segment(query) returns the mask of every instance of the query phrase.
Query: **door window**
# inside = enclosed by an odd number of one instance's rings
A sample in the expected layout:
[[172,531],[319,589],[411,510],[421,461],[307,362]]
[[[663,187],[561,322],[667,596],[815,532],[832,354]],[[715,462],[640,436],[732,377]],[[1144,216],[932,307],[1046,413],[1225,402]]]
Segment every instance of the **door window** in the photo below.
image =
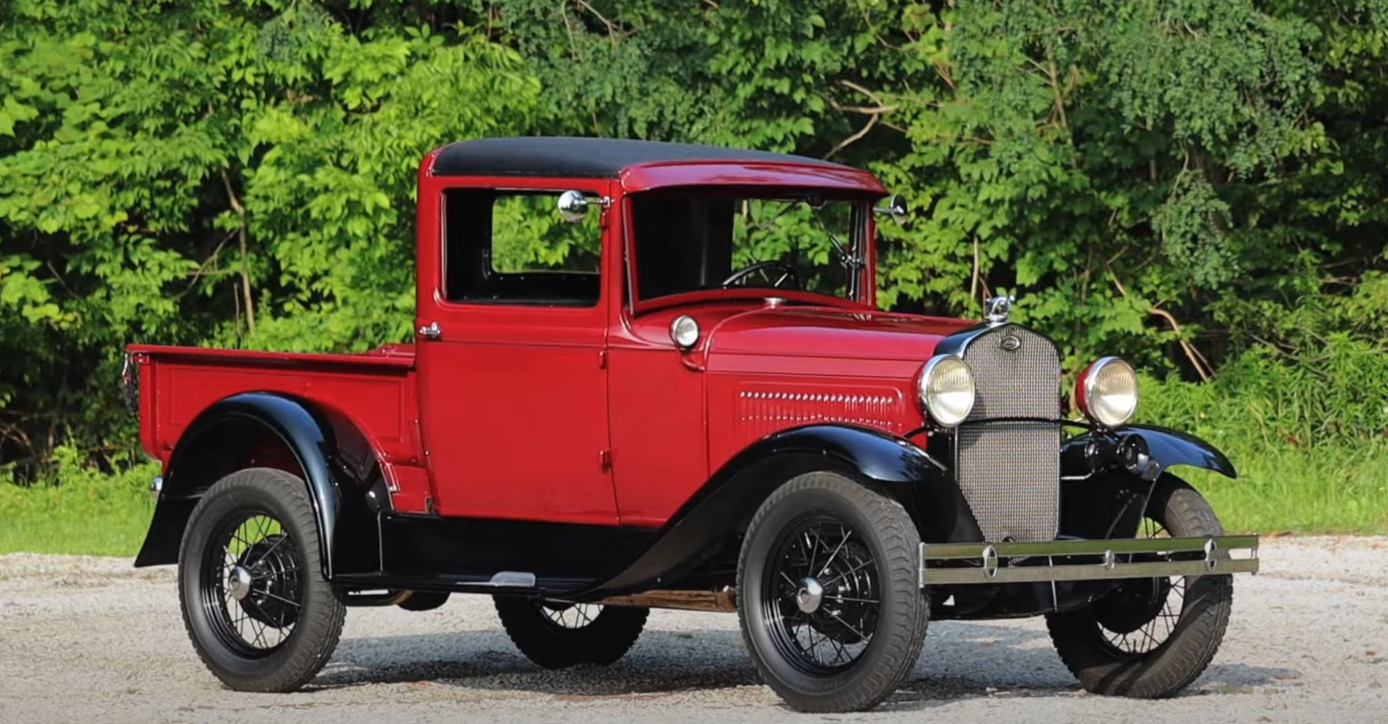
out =
[[[566,221],[558,211],[559,191],[472,189],[449,189],[444,193],[444,297],[455,302],[591,307],[597,304],[601,292],[600,275],[601,234],[599,213],[588,213],[576,222]],[[596,208],[596,194],[589,201]]]

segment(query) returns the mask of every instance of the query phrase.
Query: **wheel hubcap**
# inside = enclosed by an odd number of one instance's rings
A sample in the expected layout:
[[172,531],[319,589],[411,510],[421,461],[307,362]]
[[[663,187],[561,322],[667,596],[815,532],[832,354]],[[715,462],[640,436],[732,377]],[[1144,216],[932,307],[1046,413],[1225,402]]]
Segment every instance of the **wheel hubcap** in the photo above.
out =
[[800,611],[809,614],[818,610],[823,600],[824,589],[821,583],[812,577],[805,577],[796,595],[796,601]]
[[239,565],[234,567],[229,576],[227,582],[227,588],[232,598],[238,601],[244,600],[251,591],[252,585],[252,574],[245,568]]

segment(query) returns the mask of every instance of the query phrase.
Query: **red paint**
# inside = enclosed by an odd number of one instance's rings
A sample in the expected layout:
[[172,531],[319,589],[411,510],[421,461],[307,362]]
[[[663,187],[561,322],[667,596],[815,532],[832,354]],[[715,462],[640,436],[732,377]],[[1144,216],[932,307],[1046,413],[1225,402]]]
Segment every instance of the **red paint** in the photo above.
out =
[[[305,398],[357,426],[375,449],[398,510],[450,515],[608,524],[660,525],[724,463],[753,441],[781,429],[811,422],[837,422],[873,426],[898,435],[923,423],[913,379],[942,337],[970,324],[960,320],[876,312],[871,283],[862,300],[840,300],[792,290],[777,295],[797,306],[770,307],[761,292],[742,288],[663,297],[632,307],[627,296],[627,194],[674,185],[799,186],[841,192],[871,202],[887,192],[870,173],[789,163],[690,162],[635,165],[615,179],[434,177],[432,152],[422,160],[418,174],[416,327],[438,323],[442,336],[354,355],[314,355],[132,345],[141,387],[141,445],[165,463],[187,424],[212,403],[241,391],[274,391]],[[442,194],[451,187],[498,187],[588,191],[611,200],[602,213],[601,301],[589,308],[456,303],[442,298]],[[668,335],[669,323],[680,314],[691,314],[702,328],[700,341],[688,354],[676,350]],[[240,451],[246,459],[285,465],[268,447]],[[863,280],[875,278],[870,262]]]

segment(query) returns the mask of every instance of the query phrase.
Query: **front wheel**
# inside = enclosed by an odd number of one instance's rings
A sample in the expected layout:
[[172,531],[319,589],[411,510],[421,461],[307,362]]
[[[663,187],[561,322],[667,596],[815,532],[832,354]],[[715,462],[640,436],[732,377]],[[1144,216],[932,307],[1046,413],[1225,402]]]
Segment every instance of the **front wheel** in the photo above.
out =
[[286,692],[298,689],[314,677],[335,650],[343,625],[346,609],[322,575],[316,523],[304,482],[298,477],[277,469],[257,468],[234,472],[210,487],[193,510],[183,536],[178,570],[180,601],[186,629],[199,656],[212,673],[232,690],[255,692]]
[[795,477],[772,493],[756,512],[744,540],[738,567],[739,615],[744,641],[763,680],[794,709],[810,712],[844,712],[870,709],[891,695],[908,675],[921,651],[929,611],[919,586],[919,533],[901,504],[834,472],[814,472]]
[[[1150,699],[1174,696],[1195,680],[1209,665],[1223,639],[1232,605],[1233,583],[1231,574],[1125,580],[1122,586],[1082,611],[1047,615],[1047,627],[1060,658],[1087,691],[1098,694]],[[1149,501],[1140,533],[1144,537],[1198,537],[1223,535],[1223,530],[1212,508],[1197,491],[1173,476],[1164,475],[1158,482]]]

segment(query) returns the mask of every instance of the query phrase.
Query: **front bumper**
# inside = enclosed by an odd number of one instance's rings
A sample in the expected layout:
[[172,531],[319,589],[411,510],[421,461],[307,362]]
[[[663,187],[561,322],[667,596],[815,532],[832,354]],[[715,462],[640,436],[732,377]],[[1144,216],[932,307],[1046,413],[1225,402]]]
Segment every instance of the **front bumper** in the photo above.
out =
[[[1259,568],[1257,535],[1179,538],[1072,540],[1036,543],[968,543],[920,544],[920,585],[998,584],[1121,579],[1242,573],[1256,573]],[[1247,557],[1234,558],[1230,554],[1237,550]]]

